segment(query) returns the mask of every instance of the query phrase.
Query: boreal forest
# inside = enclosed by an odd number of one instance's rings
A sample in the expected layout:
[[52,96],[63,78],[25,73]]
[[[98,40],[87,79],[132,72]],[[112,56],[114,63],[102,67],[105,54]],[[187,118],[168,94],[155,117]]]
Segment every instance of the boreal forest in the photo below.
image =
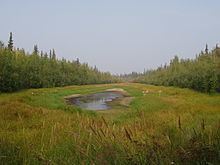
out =
[[29,53],[22,49],[17,48],[14,46],[12,33],[10,33],[9,39],[8,43],[4,44],[3,42],[0,42],[0,92],[9,92],[16,91],[22,89],[34,88],[53,87],[57,87],[71,85],[79,85],[92,84],[109,83],[116,82],[117,79],[107,72],[100,72],[96,66],[92,67],[85,63],[81,63],[77,57],[76,60],[69,61],[63,58],[58,60],[55,50],[51,49],[48,54],[47,52],[40,51],[37,45],[33,45],[33,52]]
[[189,88],[197,91],[211,93],[220,92],[220,48],[217,43],[216,45],[210,52],[207,44],[203,52],[202,50],[197,56],[196,54],[194,59],[180,59],[177,55],[172,59],[169,64],[162,65],[156,69],[148,70],[141,73],[134,72],[130,74],[120,75],[121,79],[124,79],[128,81],[135,82],[150,84],[160,86],[173,86],[183,88]]

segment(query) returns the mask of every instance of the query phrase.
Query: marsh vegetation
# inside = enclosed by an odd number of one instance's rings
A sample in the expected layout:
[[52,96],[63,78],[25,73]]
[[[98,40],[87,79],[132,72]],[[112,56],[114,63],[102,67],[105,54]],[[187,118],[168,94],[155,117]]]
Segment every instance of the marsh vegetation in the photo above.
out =
[[[198,163],[209,163],[218,164],[220,159],[219,153],[220,147],[220,127],[219,123],[220,115],[220,94],[215,94],[211,95],[199,93],[191,90],[171,87],[152,86],[132,83],[124,83],[120,84],[93,85],[79,86],[75,86],[56,88],[31,89],[18,92],[11,94],[0,94],[0,129],[0,161],[4,164],[94,164],[168,164],[173,163],[177,164]],[[104,91],[112,88],[122,88],[134,97],[131,103],[127,106],[119,104],[106,111],[89,111],[69,105],[65,102],[65,97],[74,94],[90,94]],[[145,96],[142,92],[147,90],[148,92]],[[161,91],[160,95],[157,91]]]

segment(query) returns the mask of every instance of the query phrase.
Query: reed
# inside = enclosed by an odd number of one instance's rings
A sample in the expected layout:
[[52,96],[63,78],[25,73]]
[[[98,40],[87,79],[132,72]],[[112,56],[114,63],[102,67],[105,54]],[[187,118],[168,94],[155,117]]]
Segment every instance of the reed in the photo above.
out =
[[[10,94],[0,94],[0,164],[209,164],[218,164],[220,161],[219,150],[220,152],[220,111],[220,95],[207,95],[184,89],[160,87],[137,84],[112,84],[114,85],[78,86],[59,88],[29,90]],[[117,106],[118,109],[93,113],[67,106],[62,98],[73,93],[87,93],[96,92],[110,88],[122,88],[130,93],[134,98],[129,107]],[[143,97],[142,90],[148,89],[150,92]],[[157,91],[164,91],[159,97]],[[30,95],[33,90],[37,95]]]

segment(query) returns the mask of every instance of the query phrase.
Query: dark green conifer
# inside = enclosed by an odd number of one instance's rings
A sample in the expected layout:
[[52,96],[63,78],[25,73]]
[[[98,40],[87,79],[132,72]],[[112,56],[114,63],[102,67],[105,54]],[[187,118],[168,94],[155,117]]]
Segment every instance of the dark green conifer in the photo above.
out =
[[52,59],[52,53],[50,49],[49,54],[49,58]]
[[206,44],[205,53],[208,54],[208,44]]
[[12,51],[13,49],[13,41],[12,32],[10,32],[10,35],[8,43],[8,49]]
[[56,54],[54,48],[52,51],[52,59],[55,60],[56,60]]
[[38,55],[39,52],[38,47],[39,46],[35,45],[34,46],[33,54]]
[[41,51],[40,54],[41,58],[42,58],[44,54],[43,55],[43,51]]
[[79,58],[77,58],[76,63],[78,66],[80,63]]

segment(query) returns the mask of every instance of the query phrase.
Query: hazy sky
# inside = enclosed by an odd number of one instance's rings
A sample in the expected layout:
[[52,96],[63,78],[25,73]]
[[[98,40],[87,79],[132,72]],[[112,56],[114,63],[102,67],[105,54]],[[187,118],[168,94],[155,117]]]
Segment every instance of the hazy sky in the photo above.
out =
[[141,72],[145,69],[154,68],[169,61],[176,54],[182,58],[192,58],[203,49],[207,42],[211,47],[220,42],[220,0],[76,0],[0,0],[0,40],[7,42],[10,30],[14,33],[14,42],[17,47],[24,48],[31,52],[34,44],[38,44],[40,50],[48,51],[51,47],[55,49],[59,58],[63,57],[71,60],[78,58],[83,62],[87,62],[92,66],[96,65],[101,71],[109,71],[113,73],[121,73],[135,71]]

